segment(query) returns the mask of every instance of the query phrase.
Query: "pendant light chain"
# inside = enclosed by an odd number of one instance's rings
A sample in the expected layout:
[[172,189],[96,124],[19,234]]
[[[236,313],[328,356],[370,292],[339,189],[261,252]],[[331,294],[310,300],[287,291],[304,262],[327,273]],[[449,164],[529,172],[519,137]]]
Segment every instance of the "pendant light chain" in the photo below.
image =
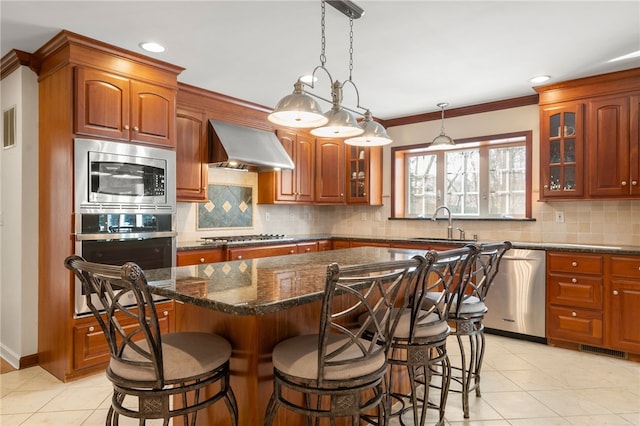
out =
[[352,80],[353,60],[353,42],[354,38],[353,34],[353,18],[349,18],[350,26],[350,31],[349,36],[350,40],[349,55],[349,80]]
[[323,0],[321,2],[321,50],[320,59],[321,65],[323,68],[326,62],[325,50],[326,46],[325,25],[325,1]]
[[445,133],[444,122],[444,111],[445,105],[441,106],[441,133],[443,134]]

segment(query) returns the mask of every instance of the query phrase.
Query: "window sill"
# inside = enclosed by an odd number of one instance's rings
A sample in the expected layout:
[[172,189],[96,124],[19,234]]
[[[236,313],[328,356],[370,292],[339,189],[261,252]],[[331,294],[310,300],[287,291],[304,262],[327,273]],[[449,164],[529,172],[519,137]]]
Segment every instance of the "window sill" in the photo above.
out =
[[[502,222],[506,221],[511,222],[534,222],[537,220],[534,218],[526,218],[504,217],[457,217],[453,216],[451,220],[458,221],[483,221]],[[412,217],[408,218],[402,217],[389,217],[388,220],[398,220],[421,221],[431,221],[431,218],[423,217]],[[446,221],[449,220],[445,217],[439,217],[435,220],[441,221],[442,220]]]

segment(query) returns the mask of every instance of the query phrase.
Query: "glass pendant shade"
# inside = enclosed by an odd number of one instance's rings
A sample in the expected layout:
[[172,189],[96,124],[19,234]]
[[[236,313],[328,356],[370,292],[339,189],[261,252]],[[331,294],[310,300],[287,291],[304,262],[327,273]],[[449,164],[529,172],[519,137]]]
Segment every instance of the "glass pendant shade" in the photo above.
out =
[[349,145],[364,146],[381,146],[389,144],[393,141],[388,135],[385,128],[381,124],[376,122],[372,118],[371,112],[367,110],[364,119],[360,124],[360,127],[365,131],[362,135],[346,139],[344,143]]
[[322,112],[321,108],[317,101],[310,96],[304,93],[302,87],[303,82],[297,81],[294,85],[294,92],[286,96],[279,101],[272,113],[268,115],[268,120],[273,123],[278,125],[297,128],[310,128],[320,126],[327,123],[328,119]]

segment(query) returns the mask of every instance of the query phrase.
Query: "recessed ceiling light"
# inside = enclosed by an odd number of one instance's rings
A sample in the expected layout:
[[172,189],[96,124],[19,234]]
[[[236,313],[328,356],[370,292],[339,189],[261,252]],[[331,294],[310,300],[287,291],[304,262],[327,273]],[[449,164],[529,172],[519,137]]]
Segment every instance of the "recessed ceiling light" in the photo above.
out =
[[607,61],[608,63],[620,61],[633,58],[640,57],[640,50],[638,50],[625,55],[620,56]]
[[535,83],[541,83],[546,81],[550,79],[550,76],[546,75],[539,75],[541,76],[537,76],[530,79],[530,82]]
[[139,44],[140,47],[146,51],[156,53],[160,53],[165,51],[165,50],[164,46],[154,42],[143,42]]

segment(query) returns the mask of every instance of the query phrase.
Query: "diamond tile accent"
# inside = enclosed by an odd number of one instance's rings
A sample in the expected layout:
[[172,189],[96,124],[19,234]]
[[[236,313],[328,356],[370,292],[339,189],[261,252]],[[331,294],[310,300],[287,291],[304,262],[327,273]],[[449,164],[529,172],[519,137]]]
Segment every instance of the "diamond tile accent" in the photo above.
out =
[[197,218],[197,229],[203,229],[245,227],[253,227],[253,191],[252,187],[225,185],[208,185],[208,192],[209,202],[199,204]]

